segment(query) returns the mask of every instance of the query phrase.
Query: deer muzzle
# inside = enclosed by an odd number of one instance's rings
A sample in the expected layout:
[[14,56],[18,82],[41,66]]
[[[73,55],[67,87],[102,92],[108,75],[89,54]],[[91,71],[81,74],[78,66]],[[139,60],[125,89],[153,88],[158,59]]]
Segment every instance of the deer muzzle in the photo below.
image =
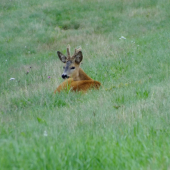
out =
[[69,78],[69,76],[65,74],[62,74],[62,78],[65,79]]

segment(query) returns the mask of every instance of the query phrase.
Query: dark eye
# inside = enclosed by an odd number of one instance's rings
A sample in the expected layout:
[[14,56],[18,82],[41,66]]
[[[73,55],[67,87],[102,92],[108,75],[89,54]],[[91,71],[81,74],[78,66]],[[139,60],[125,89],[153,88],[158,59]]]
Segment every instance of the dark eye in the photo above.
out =
[[65,69],[65,66],[62,68]]
[[71,69],[75,69],[75,67],[71,67]]

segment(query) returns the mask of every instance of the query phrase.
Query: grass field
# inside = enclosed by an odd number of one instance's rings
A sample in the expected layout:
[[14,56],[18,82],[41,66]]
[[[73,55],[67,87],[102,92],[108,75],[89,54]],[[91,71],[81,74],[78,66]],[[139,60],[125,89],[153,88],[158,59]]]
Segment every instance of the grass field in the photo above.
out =
[[[170,169],[170,9],[170,0],[67,0],[36,0],[0,0],[0,6],[0,134],[0,170],[62,170],[66,169],[73,170],[79,169],[98,170],[129,170],[166,170]],[[67,44],[71,45],[72,54],[75,47],[82,46],[84,56],[82,68],[92,78],[101,82],[103,86],[99,91],[93,90],[85,94],[70,92],[64,92],[54,95],[54,91],[57,87],[63,81],[61,77],[63,65],[57,56],[57,50],[66,53]]]

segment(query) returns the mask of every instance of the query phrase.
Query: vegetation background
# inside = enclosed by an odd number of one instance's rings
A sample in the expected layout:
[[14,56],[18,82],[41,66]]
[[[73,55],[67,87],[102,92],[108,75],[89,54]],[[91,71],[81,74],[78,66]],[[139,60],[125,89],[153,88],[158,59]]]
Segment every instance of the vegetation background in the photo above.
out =
[[[149,169],[170,169],[170,66],[170,0],[164,0],[49,0],[0,0],[0,7],[0,134],[0,170],[22,170],[87,169],[91,170],[108,169],[130,170]],[[94,79],[100,81],[103,86],[99,91],[90,91],[84,95],[67,91],[54,95],[54,91],[61,82],[62,65],[57,56],[57,50],[66,53],[67,44],[71,45],[73,51],[76,46],[82,46],[84,57],[82,67],[85,72]]]

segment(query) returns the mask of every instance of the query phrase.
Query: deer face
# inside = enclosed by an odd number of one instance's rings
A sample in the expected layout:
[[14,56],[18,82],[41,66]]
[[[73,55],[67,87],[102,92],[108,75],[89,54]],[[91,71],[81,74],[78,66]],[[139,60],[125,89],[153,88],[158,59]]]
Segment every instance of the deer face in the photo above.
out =
[[64,70],[62,76],[63,79],[69,78],[73,78],[78,76],[80,63],[82,61],[83,57],[82,52],[80,51],[76,52],[78,51],[76,49],[75,52],[73,56],[71,58],[70,56],[70,52],[68,48],[67,49],[68,57],[67,57],[60,52],[58,51],[57,53],[60,60],[65,64],[63,68]]

